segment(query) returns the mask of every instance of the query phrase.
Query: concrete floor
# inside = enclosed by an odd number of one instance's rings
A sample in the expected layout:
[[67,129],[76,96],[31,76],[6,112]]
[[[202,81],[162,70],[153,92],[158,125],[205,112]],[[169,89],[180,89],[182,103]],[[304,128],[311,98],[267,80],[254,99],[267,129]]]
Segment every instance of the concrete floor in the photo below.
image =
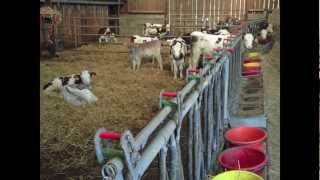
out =
[[270,180],[280,180],[280,76],[279,67],[274,66],[274,63],[270,63],[270,59],[279,61],[279,55],[274,55],[266,54],[263,61],[262,65],[264,73],[263,74],[264,81],[265,101],[265,111],[267,115],[268,119],[267,126],[268,130],[269,160],[269,176]]

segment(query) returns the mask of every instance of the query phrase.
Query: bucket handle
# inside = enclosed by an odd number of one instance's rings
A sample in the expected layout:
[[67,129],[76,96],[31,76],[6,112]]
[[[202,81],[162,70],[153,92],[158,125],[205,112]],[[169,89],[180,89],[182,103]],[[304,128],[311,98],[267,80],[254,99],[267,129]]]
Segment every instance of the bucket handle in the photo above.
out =
[[237,160],[238,166],[239,172],[238,170],[238,175],[237,179],[239,180],[241,167],[240,166],[240,162],[241,161]]

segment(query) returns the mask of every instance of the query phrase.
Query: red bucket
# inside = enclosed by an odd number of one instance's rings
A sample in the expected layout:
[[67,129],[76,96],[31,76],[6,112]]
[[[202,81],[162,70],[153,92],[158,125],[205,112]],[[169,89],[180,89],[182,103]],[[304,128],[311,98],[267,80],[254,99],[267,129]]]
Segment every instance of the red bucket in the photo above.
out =
[[267,136],[267,132],[264,130],[260,128],[254,127],[239,127],[235,128],[232,128],[226,131],[225,135],[224,135],[227,141],[232,144],[235,145],[246,145],[259,144],[266,140]]
[[258,75],[261,75],[261,70],[256,71],[258,70],[245,70],[247,71],[242,71],[242,76]]
[[253,70],[254,71],[261,71],[261,67],[243,67],[242,70],[244,72]]
[[228,170],[238,170],[238,169],[252,172],[257,173],[261,173],[267,162],[267,156],[261,151],[253,148],[245,147],[233,147],[235,148],[231,148],[227,149],[220,154],[218,160],[222,167],[227,169]]
[[244,63],[246,63],[259,62],[257,63],[261,62],[261,59],[256,57],[247,57],[244,59]]

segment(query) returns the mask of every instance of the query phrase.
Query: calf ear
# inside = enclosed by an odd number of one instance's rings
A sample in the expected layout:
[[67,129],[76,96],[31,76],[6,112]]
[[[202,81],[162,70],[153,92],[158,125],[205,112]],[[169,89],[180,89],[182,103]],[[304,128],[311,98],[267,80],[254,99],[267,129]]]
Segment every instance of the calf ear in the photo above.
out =
[[89,73],[91,77],[94,76],[96,76],[96,73],[95,72],[91,72]]
[[52,85],[52,82],[48,82],[50,83],[45,84],[43,88],[43,90],[47,89],[48,87]]
[[219,39],[215,42],[218,43],[223,39],[221,38],[217,38]]
[[198,41],[198,37],[196,36],[191,36],[191,42],[197,42]]

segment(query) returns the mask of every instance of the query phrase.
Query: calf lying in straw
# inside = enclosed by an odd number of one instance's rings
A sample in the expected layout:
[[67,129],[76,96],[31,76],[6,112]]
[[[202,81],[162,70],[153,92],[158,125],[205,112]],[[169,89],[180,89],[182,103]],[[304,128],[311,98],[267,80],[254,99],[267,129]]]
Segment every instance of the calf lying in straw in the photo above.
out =
[[159,62],[158,63],[162,72],[163,68],[161,53],[161,42],[157,40],[154,41],[146,42],[142,44],[138,44],[130,43],[129,46],[129,57],[131,60],[133,64],[133,69],[134,71],[140,69],[141,62],[142,58],[152,58],[152,63],[154,63],[154,59],[155,59]]
[[79,74],[75,75],[75,74],[68,76],[58,77],[54,79],[45,85],[43,89],[44,89],[45,93],[49,94],[53,91],[57,91],[61,93],[61,94],[65,100],[67,102],[73,105],[78,106],[86,104],[90,104],[97,101],[97,100],[96,96],[88,89],[91,89],[91,77],[96,74],[93,72],[85,71],[81,71],[83,72],[79,75]]

